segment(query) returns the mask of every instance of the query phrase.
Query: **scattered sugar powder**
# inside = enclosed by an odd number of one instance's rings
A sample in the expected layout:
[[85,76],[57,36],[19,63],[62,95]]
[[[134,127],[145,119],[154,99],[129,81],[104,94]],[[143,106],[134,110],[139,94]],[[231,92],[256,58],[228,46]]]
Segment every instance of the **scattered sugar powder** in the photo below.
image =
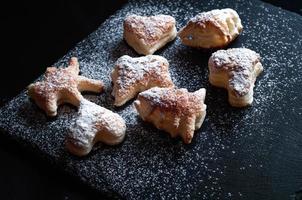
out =
[[[64,148],[64,142],[71,120],[75,118],[76,109],[69,106],[61,106],[56,119],[50,121],[28,98],[25,91],[0,111],[0,125],[12,136],[37,149],[65,170],[74,174],[94,188],[129,199],[223,199],[255,198],[255,193],[249,189],[252,183],[261,183],[261,191],[267,194],[271,193],[271,182],[277,179],[270,171],[279,168],[281,160],[287,162],[283,157],[279,157],[280,147],[293,151],[299,156],[301,151],[296,144],[301,143],[302,138],[293,136],[296,130],[302,130],[301,125],[297,124],[302,112],[300,89],[302,85],[302,54],[301,18],[292,14],[256,1],[194,1],[170,0],[159,3],[155,1],[148,0],[144,1],[131,1],[105,22],[93,33],[60,60],[55,66],[64,65],[72,55],[79,58],[82,75],[91,78],[104,80],[106,87],[105,93],[98,95],[84,94],[86,98],[95,103],[120,114],[125,119],[127,126],[126,138],[122,144],[112,147],[100,144],[85,159],[78,159],[69,155]],[[124,17],[128,14],[146,15],[167,14],[176,18],[178,31],[191,18],[202,11],[227,7],[235,9],[241,18],[244,32],[229,46],[250,48],[261,55],[264,71],[257,79],[254,90],[254,101],[252,106],[244,109],[238,109],[229,107],[226,90],[213,87],[209,84],[207,63],[211,54],[183,46],[178,38],[156,53],[166,58],[170,64],[171,77],[176,85],[194,91],[203,87],[207,89],[206,103],[207,107],[207,115],[202,127],[196,132],[191,145],[184,145],[180,138],[174,139],[139,119],[131,101],[121,108],[114,108],[111,93],[112,89],[110,75],[117,59],[123,55],[138,56],[122,39]],[[288,182],[287,177],[280,176],[277,180],[292,186],[300,181]],[[248,172],[252,174],[247,182],[246,177]],[[297,171],[302,169],[297,167]]]

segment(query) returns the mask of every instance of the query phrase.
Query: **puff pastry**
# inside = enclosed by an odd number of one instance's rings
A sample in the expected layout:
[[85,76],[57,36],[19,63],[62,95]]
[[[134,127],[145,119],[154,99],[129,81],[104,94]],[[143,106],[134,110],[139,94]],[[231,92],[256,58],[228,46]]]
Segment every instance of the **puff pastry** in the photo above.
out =
[[124,37],[128,44],[139,54],[147,55],[152,54],[159,49],[169,42],[175,39],[177,32],[175,25],[175,19],[168,15],[159,15],[147,17],[148,16],[128,15],[124,21]]
[[212,54],[212,55],[209,59],[208,65],[209,69],[209,80],[212,85],[225,88],[228,90],[228,94],[229,102],[232,106],[237,107],[243,107],[252,104],[253,100],[253,92],[254,84],[258,75],[263,71],[263,67],[260,61],[260,55],[253,51],[249,49],[245,48],[234,48],[232,49],[224,50],[220,50]]
[[39,107],[45,111],[48,116],[57,116],[57,111],[58,105],[65,103],[69,103],[75,106],[79,106],[82,96],[80,92],[82,91],[101,92],[103,89],[103,85],[102,81],[90,79],[79,75],[79,64],[77,59],[78,58],[74,57],[70,59],[68,68],[64,68],[48,67],[45,73],[44,80],[39,82],[34,83],[29,85],[28,89],[28,93],[30,97],[34,100]]
[[129,100],[135,97],[138,93],[148,89],[156,86],[161,87],[173,87],[174,85],[171,79],[170,74],[168,69],[169,65],[168,61],[163,57],[155,55],[151,55],[135,58],[125,55],[118,59],[112,72],[111,76],[113,83],[113,89],[112,94],[115,98],[114,106],[120,106],[124,104]]
[[139,94],[137,99],[134,103],[137,110],[139,114],[142,118],[145,121],[153,123],[158,129],[162,129],[169,133],[172,137],[181,136],[185,144],[191,143],[195,130],[200,128],[204,120],[206,113],[206,106],[204,103],[206,91],[204,88],[201,89],[192,93],[187,91],[187,89],[165,88],[154,87],[150,89]]
[[98,142],[102,142],[109,145],[116,145],[122,142],[125,136],[126,127],[125,122],[122,117],[115,113],[107,109],[88,101],[83,98],[80,104],[78,117],[72,125],[66,139],[66,147],[69,152],[75,155],[79,156],[83,156],[88,154],[92,149],[94,144]]
[[219,10],[218,9],[206,12],[202,12],[190,20],[187,25],[180,30],[178,34],[180,37],[183,44],[188,46],[207,49],[210,48],[222,48],[226,46],[231,42],[239,35],[243,28],[239,16],[235,10],[228,8]]

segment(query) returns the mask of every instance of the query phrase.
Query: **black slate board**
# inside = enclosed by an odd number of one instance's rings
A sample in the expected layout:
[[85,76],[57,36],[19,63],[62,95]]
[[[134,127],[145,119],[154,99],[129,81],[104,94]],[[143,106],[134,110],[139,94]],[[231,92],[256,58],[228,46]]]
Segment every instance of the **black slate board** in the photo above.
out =
[[[64,65],[71,56],[77,56],[80,61],[82,75],[92,78],[101,79],[106,83],[106,92],[99,95],[85,94],[86,98],[107,108],[114,110],[123,116],[127,123],[127,137],[120,146],[111,147],[99,144],[88,157],[80,159],[68,154],[64,149],[64,140],[70,121],[76,117],[76,109],[67,105],[61,106],[57,118],[49,120],[28,98],[25,90],[0,110],[0,126],[3,132],[49,159],[57,166],[78,177],[84,182],[101,191],[111,194],[116,197],[123,197],[129,199],[154,199],[160,197],[166,199],[289,199],[302,185],[302,97],[301,93],[302,81],[302,17],[267,4],[256,1],[193,1],[171,0],[162,2],[138,1],[130,2],[110,18],[93,33],[57,62],[53,66]],[[196,132],[192,144],[184,145],[180,139],[171,139],[168,135],[141,121],[132,105],[132,101],[122,108],[114,108],[112,104],[110,73],[117,58],[125,54],[132,56],[138,56],[122,39],[122,21],[127,12],[145,15],[170,14],[176,18],[178,30],[189,19],[201,11],[229,7],[237,10],[242,20],[244,31],[230,47],[248,47],[260,53],[265,72],[257,79],[253,106],[245,109],[236,109],[229,106],[226,92],[222,89],[215,88],[209,85],[207,63],[210,54],[183,46],[178,39],[156,53],[169,59],[171,74],[176,85],[194,91],[204,86],[207,90],[206,103],[208,107],[206,119],[201,129]]]

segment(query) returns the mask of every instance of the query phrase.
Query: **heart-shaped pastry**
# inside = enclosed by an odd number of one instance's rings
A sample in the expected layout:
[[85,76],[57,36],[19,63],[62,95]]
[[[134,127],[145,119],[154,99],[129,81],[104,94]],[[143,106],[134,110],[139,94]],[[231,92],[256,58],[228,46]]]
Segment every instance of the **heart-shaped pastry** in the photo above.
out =
[[175,39],[177,32],[175,25],[175,19],[168,15],[159,15],[147,17],[148,16],[128,15],[124,21],[124,37],[128,44],[139,54],[147,55],[152,54],[159,49],[169,42]]

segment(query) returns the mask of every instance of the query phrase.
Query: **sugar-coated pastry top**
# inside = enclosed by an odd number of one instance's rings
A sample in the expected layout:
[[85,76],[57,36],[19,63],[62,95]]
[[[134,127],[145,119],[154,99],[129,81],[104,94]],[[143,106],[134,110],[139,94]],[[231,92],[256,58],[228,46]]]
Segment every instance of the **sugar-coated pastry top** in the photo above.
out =
[[139,94],[137,99],[134,103],[137,110],[142,119],[152,123],[159,129],[167,131],[172,137],[181,136],[185,144],[191,143],[195,130],[200,128],[204,120],[206,113],[206,106],[204,103],[206,90],[203,88],[194,92],[188,92],[187,89],[165,88],[154,87],[150,89]]
[[206,12],[203,12],[197,15],[189,21],[189,23],[193,23],[197,26],[198,26],[202,27],[206,25],[206,23],[211,23],[219,29],[224,35],[228,35],[230,38],[232,34],[238,34],[241,32],[242,28],[241,20],[239,17],[238,13],[234,10],[229,8],[224,8],[226,9],[217,9]]
[[82,91],[101,92],[103,88],[103,84],[102,81],[90,79],[79,75],[79,64],[77,58],[74,57],[70,59],[69,64],[67,68],[48,67],[45,73],[44,80],[29,85],[28,89],[28,93],[31,98],[34,99],[38,106],[46,112],[50,116],[55,116],[57,113],[57,106],[63,103],[70,103],[77,107],[82,97],[80,92]]
[[85,99],[82,99],[80,104],[79,111],[78,115],[74,122],[71,126],[69,130],[70,130],[67,136],[66,146],[69,151],[74,154],[80,156],[87,155],[91,150],[94,144],[99,141],[103,142],[109,145],[114,145],[118,144],[124,140],[126,128],[125,122],[122,117],[115,113],[109,110],[89,101]]
[[239,96],[243,96],[247,94],[250,90],[251,86],[254,82],[255,76],[254,72],[256,64],[260,62],[260,55],[254,51],[246,48],[232,48],[227,50],[220,50],[213,53],[209,60],[209,65],[211,73],[220,72],[225,72],[229,73],[229,86],[233,91],[235,95]]
[[182,89],[172,88],[163,88],[155,87],[150,89],[139,94],[139,97],[144,99],[150,102],[153,107],[157,107],[163,110],[172,112],[177,116],[185,116],[190,115],[194,113],[200,112],[204,108],[204,104],[203,102],[205,98],[205,89],[200,90],[199,95],[196,95],[196,93],[189,93],[186,89],[180,88]]
[[175,20],[172,16],[164,15],[147,16],[129,15],[124,21],[124,31],[123,36],[127,43],[139,54],[146,55],[150,55],[165,45],[169,42],[175,39],[177,35],[177,32],[175,24]]
[[151,55],[134,58],[125,55],[116,60],[115,67],[111,75],[113,83],[114,84],[112,93],[115,98],[115,105],[119,106],[125,103],[129,98],[133,98],[137,93],[145,90],[155,86],[164,87],[173,87],[174,85],[171,79],[170,74],[168,70],[169,66],[168,61],[164,57],[155,55]]
[[159,40],[162,35],[172,30],[175,26],[175,19],[172,17],[168,15],[159,15],[147,17],[148,16],[130,15],[128,16],[127,16],[124,22],[124,28],[125,30],[133,33],[139,38],[143,40],[147,44],[151,45],[155,43]]
[[194,47],[203,48],[219,48],[224,47],[232,41],[239,35],[243,28],[238,14],[235,10],[228,8],[222,10],[217,9],[206,12],[203,12],[190,19],[186,26],[185,26],[179,31],[179,35],[183,44]]

